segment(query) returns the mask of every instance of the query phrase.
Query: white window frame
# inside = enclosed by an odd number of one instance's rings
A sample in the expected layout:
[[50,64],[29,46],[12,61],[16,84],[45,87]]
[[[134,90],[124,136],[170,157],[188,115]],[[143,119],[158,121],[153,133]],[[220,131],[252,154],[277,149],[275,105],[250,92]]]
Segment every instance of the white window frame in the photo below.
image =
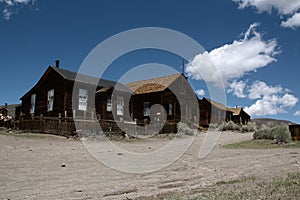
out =
[[150,102],[144,102],[144,116],[150,116]]
[[117,115],[122,116],[124,113],[124,97],[122,96],[117,96]]
[[87,111],[88,97],[88,91],[85,89],[79,89],[78,102],[78,110],[85,111]]
[[30,114],[34,114],[35,112],[35,108],[36,98],[36,94],[32,94],[31,97],[30,113]]
[[172,115],[173,114],[173,110],[174,108],[172,103],[169,103],[168,115]]
[[106,111],[108,112],[112,112],[112,98],[107,98],[106,105]]
[[49,111],[53,111],[54,103],[54,89],[50,89],[52,90],[48,90],[47,101],[47,110]]

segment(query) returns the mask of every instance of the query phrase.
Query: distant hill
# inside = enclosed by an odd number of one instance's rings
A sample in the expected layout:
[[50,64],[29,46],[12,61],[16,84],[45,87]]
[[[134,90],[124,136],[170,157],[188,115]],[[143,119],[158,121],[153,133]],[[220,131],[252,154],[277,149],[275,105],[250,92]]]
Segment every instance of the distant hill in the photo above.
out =
[[292,122],[287,120],[281,120],[269,118],[254,118],[256,119],[251,119],[251,121],[255,122],[258,127],[259,127],[263,126],[273,128],[271,127],[283,126],[287,126],[292,124],[296,124]]

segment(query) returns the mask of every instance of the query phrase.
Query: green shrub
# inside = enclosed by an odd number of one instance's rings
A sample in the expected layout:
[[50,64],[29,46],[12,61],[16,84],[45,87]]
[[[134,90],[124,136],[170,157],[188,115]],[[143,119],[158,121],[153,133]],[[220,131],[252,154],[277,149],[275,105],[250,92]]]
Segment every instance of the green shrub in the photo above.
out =
[[273,132],[274,135],[277,142],[277,143],[284,142],[282,143],[287,143],[291,138],[290,134],[286,127],[277,127],[279,128],[275,128]]
[[218,124],[214,123],[210,123],[212,124],[209,124],[209,128],[211,129],[215,129],[218,128]]
[[242,131],[247,132],[253,132],[257,131],[257,127],[255,122],[249,122],[245,125],[242,125]]
[[186,123],[180,122],[178,123],[177,124],[177,128],[178,134],[190,135],[194,135],[198,133],[198,131],[189,127]]
[[241,127],[233,122],[234,121],[227,121],[229,122],[224,122],[219,126],[219,130],[221,131],[232,130],[236,130],[240,131],[241,129]]
[[254,135],[253,133],[253,138],[256,139],[267,139],[272,140],[276,139],[276,141],[277,143],[282,142],[287,143],[290,139],[290,134],[286,127],[281,126],[279,127],[272,128],[266,129],[262,129],[255,131]]

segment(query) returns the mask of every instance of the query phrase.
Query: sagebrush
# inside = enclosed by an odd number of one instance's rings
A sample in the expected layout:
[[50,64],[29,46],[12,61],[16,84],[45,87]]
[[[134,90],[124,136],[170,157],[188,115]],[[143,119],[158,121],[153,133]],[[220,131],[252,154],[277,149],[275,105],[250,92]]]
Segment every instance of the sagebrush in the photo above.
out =
[[290,140],[291,136],[289,131],[288,131],[287,127],[283,126],[280,126],[278,127],[266,129],[260,129],[256,131],[253,135],[253,138],[256,139],[263,139],[276,140],[277,143],[286,143]]
[[186,123],[180,122],[178,123],[177,124],[177,130],[178,134],[190,135],[194,135],[198,134],[198,131],[195,129],[190,128]]
[[240,126],[236,124],[232,121],[227,121],[229,122],[224,122],[219,126],[219,130],[222,131],[232,130],[235,131],[233,130],[241,131],[241,126]]

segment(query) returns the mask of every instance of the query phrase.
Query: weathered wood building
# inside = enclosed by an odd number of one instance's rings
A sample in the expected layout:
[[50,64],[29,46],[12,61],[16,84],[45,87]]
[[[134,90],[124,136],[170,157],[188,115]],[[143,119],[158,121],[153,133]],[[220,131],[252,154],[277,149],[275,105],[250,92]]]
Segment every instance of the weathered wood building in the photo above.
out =
[[244,125],[248,123],[251,119],[250,115],[245,112],[242,107],[238,107],[234,108],[229,108],[230,111],[232,111],[233,115],[231,120],[237,124],[239,124]]
[[[181,73],[171,75],[157,78],[134,82],[126,84],[127,87],[135,93],[131,98],[130,103],[130,115],[140,123],[149,121],[150,118],[158,120],[161,118],[166,118],[167,122],[171,123],[172,122],[176,123],[180,121],[183,121],[190,124],[199,124],[199,109],[198,105],[197,98],[194,91],[191,87],[187,80],[187,78]],[[154,110],[151,112],[150,108],[157,104],[163,107],[157,107],[158,110]]]
[[228,107],[221,103],[203,97],[200,101],[199,99],[200,115],[200,125],[204,127],[208,127],[211,123],[215,124],[219,124],[225,121],[229,121],[233,119],[233,113]]
[[[29,119],[39,116],[49,117],[80,118],[89,119],[102,118],[107,115],[102,107],[104,104],[98,101],[99,100],[107,101],[110,94],[106,95],[107,99],[95,97],[95,94],[101,94],[95,91],[100,91],[104,88],[113,88],[116,84],[116,82],[108,80],[102,79],[80,74],[81,78],[76,80],[77,73],[67,70],[59,68],[59,62],[56,67],[49,66],[38,82],[26,94],[21,97],[22,104],[21,105],[21,115],[22,119]],[[75,80],[77,81],[75,91],[73,87]],[[91,83],[98,83],[96,86]],[[76,95],[72,95],[74,91]],[[95,105],[95,100],[96,98],[97,102]],[[126,92],[125,90],[120,92]],[[113,112],[114,110],[108,111]]]
[[[59,68],[59,62],[54,66],[49,66],[45,72],[38,81],[26,94],[21,97],[20,116],[18,119],[25,120],[24,124],[30,124],[27,120],[51,118],[72,122],[74,119],[85,120],[98,120],[100,124],[105,124],[109,123],[109,127],[103,126],[111,130],[111,126],[120,127],[126,124],[133,125],[144,125],[151,124],[151,122],[162,123],[166,120],[166,124],[176,125],[177,122],[184,122],[192,126],[196,127],[200,126],[207,127],[212,123],[218,124],[223,122],[232,120],[236,123],[245,124],[250,120],[250,116],[241,108],[229,108],[222,104],[206,98],[198,99],[186,76],[182,73],[129,83],[125,86],[114,81],[107,80],[76,73],[71,71]],[[37,122],[37,127],[40,127],[39,122]]]

